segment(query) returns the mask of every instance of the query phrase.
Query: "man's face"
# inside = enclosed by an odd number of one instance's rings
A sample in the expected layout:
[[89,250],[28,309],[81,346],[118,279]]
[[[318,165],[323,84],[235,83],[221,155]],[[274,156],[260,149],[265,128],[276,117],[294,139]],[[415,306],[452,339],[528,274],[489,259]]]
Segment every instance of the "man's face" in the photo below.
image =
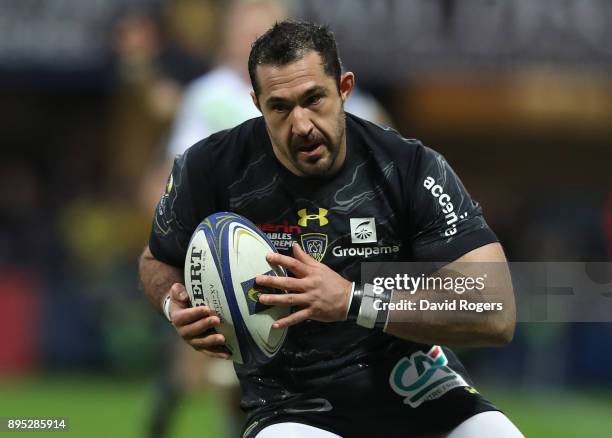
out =
[[257,79],[260,89],[259,96],[252,95],[254,102],[263,114],[276,157],[295,175],[309,177],[324,177],[331,176],[340,169],[346,154],[345,119],[343,105],[353,86],[354,78],[352,73],[343,73],[339,91],[334,79],[325,73],[320,55],[314,51],[310,51],[301,59],[283,66],[261,65],[256,68]]

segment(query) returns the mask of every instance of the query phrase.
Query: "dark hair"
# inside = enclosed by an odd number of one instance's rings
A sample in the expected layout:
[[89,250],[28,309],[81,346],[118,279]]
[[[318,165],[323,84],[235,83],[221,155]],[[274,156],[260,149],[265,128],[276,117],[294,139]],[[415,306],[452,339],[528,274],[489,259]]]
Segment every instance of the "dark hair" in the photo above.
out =
[[259,95],[260,89],[256,76],[256,69],[258,65],[266,65],[282,66],[301,59],[310,51],[316,51],[321,56],[325,73],[335,79],[338,90],[340,85],[341,64],[334,36],[327,26],[323,26],[312,23],[287,20],[276,24],[254,42],[251,49],[248,62],[248,69],[251,82],[256,95]]

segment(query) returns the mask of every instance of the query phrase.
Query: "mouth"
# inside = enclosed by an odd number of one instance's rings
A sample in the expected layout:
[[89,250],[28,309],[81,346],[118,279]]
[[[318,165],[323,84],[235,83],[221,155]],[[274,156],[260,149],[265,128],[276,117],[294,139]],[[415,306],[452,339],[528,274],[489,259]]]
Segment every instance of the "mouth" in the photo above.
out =
[[317,156],[322,155],[325,149],[325,144],[321,142],[317,141],[315,142],[300,146],[297,149],[298,154],[304,157],[308,157],[308,158]]

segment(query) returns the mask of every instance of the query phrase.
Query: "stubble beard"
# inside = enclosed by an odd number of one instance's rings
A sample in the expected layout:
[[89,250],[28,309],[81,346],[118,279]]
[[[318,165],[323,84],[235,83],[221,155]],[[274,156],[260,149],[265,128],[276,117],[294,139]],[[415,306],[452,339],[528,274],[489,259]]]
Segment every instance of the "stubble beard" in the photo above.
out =
[[324,179],[333,176],[332,171],[337,161],[345,133],[346,125],[344,107],[342,106],[336,118],[336,129],[331,138],[321,134],[320,136],[327,150],[327,154],[320,158],[314,157],[311,159],[301,160],[297,157],[299,153],[292,152],[292,157],[293,165],[302,173],[304,177],[311,178]]

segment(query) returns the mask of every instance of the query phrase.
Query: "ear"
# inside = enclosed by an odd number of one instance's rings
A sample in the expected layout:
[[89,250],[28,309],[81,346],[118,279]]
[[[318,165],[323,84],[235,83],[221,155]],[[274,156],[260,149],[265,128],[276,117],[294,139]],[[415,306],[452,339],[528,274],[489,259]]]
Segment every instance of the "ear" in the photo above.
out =
[[250,95],[252,99],[253,103],[260,112],[261,112],[261,110],[259,102],[256,95],[254,91],[252,91],[251,90]]
[[351,72],[346,72],[340,76],[340,94],[343,101],[345,103],[355,85],[355,75]]

